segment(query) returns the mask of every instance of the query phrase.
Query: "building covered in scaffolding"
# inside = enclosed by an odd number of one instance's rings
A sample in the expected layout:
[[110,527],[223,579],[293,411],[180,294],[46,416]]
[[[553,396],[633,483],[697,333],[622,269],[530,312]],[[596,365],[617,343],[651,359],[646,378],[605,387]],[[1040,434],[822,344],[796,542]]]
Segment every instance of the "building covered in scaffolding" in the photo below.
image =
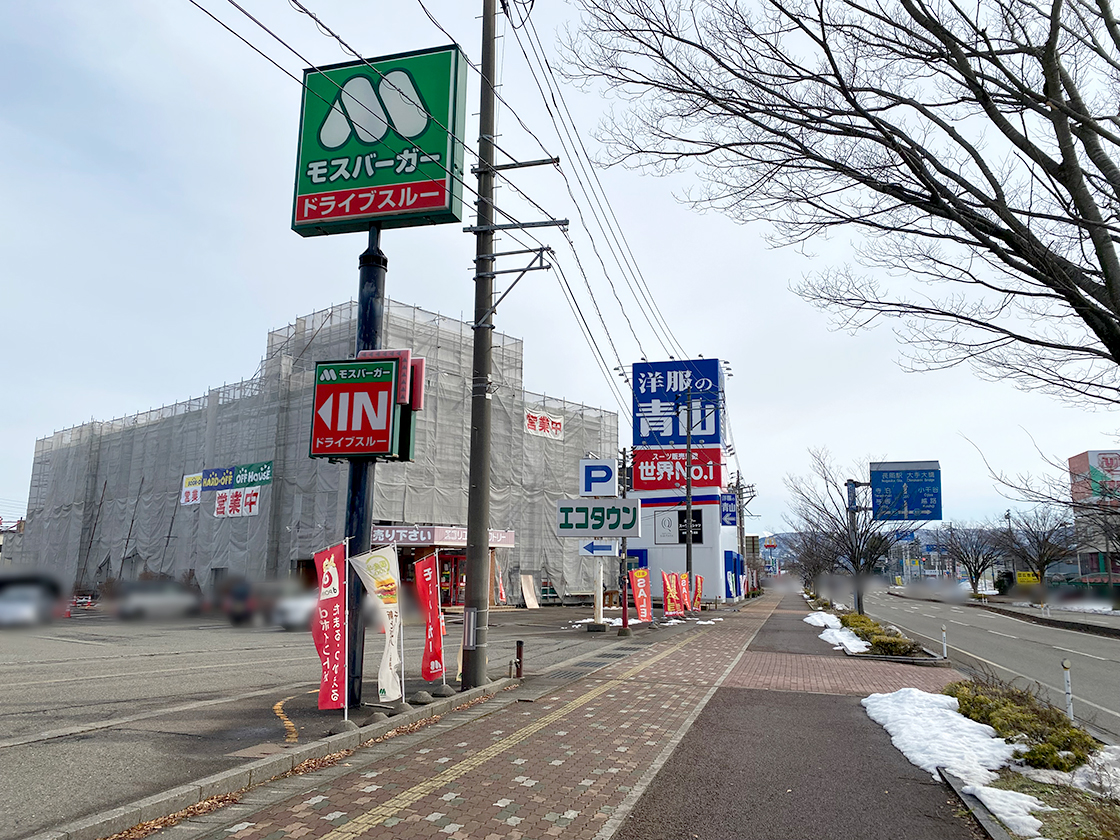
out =
[[[315,362],[351,358],[357,332],[354,302],[319,311],[269,333],[265,357],[253,377],[176,404],[110,421],[91,421],[36,441],[26,525],[13,562],[50,572],[77,591],[95,591],[109,582],[155,577],[176,578],[212,593],[226,578],[275,579],[305,572],[314,552],[343,538],[346,504],[346,465],[308,457]],[[515,603],[521,602],[521,582],[562,598],[592,592],[595,560],[579,556],[577,544],[554,535],[556,499],[576,493],[580,457],[612,457],[618,446],[616,413],[524,391],[522,340],[494,334],[491,523],[498,536],[495,591]],[[378,464],[374,472],[375,533],[438,534],[447,555],[444,598],[453,601],[460,578],[453,550],[467,515],[472,330],[467,323],[391,301],[386,307],[385,348],[406,348],[426,360],[424,410],[418,413],[413,462]],[[227,471],[246,494],[212,492],[193,477]],[[234,513],[225,507],[233,497],[246,503]]]

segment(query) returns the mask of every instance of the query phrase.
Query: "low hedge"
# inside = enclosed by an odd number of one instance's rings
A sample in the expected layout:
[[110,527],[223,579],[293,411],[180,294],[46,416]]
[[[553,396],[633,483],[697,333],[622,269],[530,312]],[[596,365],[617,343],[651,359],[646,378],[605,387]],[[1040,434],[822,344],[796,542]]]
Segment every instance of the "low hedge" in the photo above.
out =
[[1003,682],[992,676],[984,678],[950,683],[942,693],[956,697],[960,714],[992,727],[999,736],[1010,742],[1019,742],[1021,746],[1016,756],[1032,767],[1068,772],[1085,763],[1100,746],[1089,734],[1074,725],[1066,715],[1039,697],[1037,693]]

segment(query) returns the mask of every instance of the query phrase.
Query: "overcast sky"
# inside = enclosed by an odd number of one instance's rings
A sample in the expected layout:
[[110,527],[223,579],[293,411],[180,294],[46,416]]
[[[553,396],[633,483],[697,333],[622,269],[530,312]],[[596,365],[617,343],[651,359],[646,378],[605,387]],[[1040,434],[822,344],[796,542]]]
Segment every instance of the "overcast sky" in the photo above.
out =
[[[185,0],[39,0],[0,4],[0,152],[4,200],[0,206],[0,337],[6,386],[0,414],[0,514],[6,523],[25,512],[35,439],[92,419],[109,419],[204,394],[208,388],[254,375],[270,330],[355,295],[363,234],[304,239],[289,230],[301,86]],[[786,531],[784,475],[808,471],[808,447],[827,447],[839,462],[940,459],[946,519],[960,523],[1002,513],[1011,503],[993,486],[983,459],[1005,472],[1046,471],[1036,448],[1054,459],[1114,445],[1118,419],[979,379],[966,368],[920,375],[901,372],[898,342],[888,326],[856,335],[830,331],[828,318],[788,291],[791,281],[850,256],[844,234],[812,245],[813,256],[766,247],[764,226],[740,226],[715,213],[697,214],[676,200],[691,182],[610,169],[599,174],[636,261],[677,339],[689,354],[728,360],[734,373],[727,386],[739,466],[758,493],[748,531]],[[528,275],[496,313],[497,329],[525,339],[525,386],[531,390],[619,410],[562,296],[555,272]],[[473,310],[473,239],[457,224],[384,233],[390,298],[458,317]],[[618,272],[612,273],[623,306],[616,301],[560,174],[547,167],[514,175],[516,184],[556,218],[570,218],[577,252],[622,361],[665,357]],[[414,0],[386,3],[306,0],[323,21],[366,57],[448,43]],[[522,160],[545,156],[518,116],[552,155],[566,157],[517,43],[503,21],[500,145]],[[245,0],[244,7],[316,66],[348,60],[342,48],[286,2]],[[197,0],[298,78],[306,65],[225,0]],[[427,0],[428,8],[474,61],[479,61],[479,2]],[[616,363],[572,254],[557,231],[537,235],[553,247],[613,367]],[[613,103],[567,86],[562,92],[593,155],[592,131]],[[552,61],[558,29],[577,23],[572,5],[541,2],[532,18]],[[497,196],[524,219],[537,217],[507,187]],[[479,78],[471,72],[468,95],[475,113]],[[466,136],[477,138],[477,119],[471,116]],[[564,172],[575,173],[576,161],[563,159]]]

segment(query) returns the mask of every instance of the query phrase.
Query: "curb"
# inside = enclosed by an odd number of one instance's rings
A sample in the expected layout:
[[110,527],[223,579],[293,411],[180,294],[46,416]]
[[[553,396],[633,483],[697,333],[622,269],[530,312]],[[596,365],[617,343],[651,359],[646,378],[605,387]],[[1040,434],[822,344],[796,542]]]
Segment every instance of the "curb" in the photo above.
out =
[[504,678],[447,698],[441,698],[430,704],[380,722],[360,727],[354,730],[326,737],[302,746],[231,769],[116,808],[101,812],[31,836],[26,840],[97,840],[123,831],[145,822],[167,816],[210,798],[257,786],[288,772],[303,762],[348,749],[356,749],[361,743],[380,736],[394,729],[452,711],[456,707],[482,697],[494,696],[506,688],[520,684],[521,680]]
[[880,661],[926,667],[953,668],[950,661],[923,647],[930,657],[895,656],[861,653],[852,653],[845,648],[844,652],[846,656],[861,660]]
[[978,798],[963,791],[965,784],[962,780],[950,773],[943,767],[937,767],[938,772],[944,781],[950,786],[961,801],[972,813],[991,840],[1014,840],[1002,825]]

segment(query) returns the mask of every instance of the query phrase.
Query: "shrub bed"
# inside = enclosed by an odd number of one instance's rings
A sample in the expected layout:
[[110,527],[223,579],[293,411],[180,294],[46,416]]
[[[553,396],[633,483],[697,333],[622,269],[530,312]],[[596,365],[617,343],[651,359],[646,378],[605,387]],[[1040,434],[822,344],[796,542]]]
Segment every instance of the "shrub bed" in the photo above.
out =
[[957,698],[961,715],[993,727],[999,736],[1010,742],[1021,744],[1017,756],[1030,767],[1068,772],[1085,763],[1098,748],[1098,744],[1088,733],[1077,727],[1060,711],[1039,697],[1037,693],[999,680],[995,676],[952,683],[943,689],[943,693]]
[[876,655],[899,656],[921,656],[925,655],[920,644],[904,636],[895,627],[885,628],[869,616],[852,613],[848,613],[840,616],[841,625],[848,628],[871,646],[865,653]]

